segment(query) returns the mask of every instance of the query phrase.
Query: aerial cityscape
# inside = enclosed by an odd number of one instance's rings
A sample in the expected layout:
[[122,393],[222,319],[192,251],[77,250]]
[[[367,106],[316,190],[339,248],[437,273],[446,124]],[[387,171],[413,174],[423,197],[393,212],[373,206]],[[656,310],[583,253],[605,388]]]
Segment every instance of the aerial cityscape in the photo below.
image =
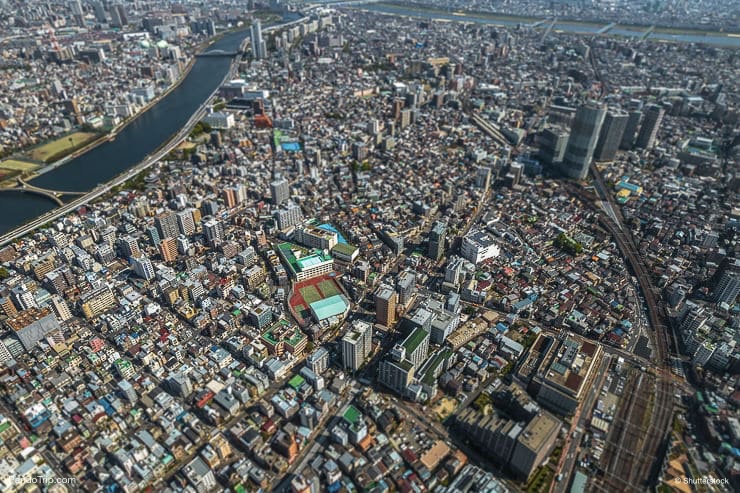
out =
[[540,493],[740,491],[740,176],[740,4],[730,0],[0,0],[0,492],[17,492]]

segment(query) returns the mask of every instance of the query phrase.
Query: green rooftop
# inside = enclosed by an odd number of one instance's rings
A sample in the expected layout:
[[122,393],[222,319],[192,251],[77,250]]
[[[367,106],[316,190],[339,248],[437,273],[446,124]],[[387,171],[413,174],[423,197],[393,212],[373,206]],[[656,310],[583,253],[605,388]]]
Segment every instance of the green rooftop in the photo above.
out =
[[288,383],[288,385],[297,391],[305,382],[305,379],[300,375],[295,375]]
[[347,256],[351,256],[358,248],[349,244],[342,243],[338,243],[332,248],[332,252],[336,252]]
[[406,354],[408,355],[414,352],[426,337],[428,337],[428,333],[422,328],[418,327],[403,341],[403,346],[406,350]]
[[352,425],[354,425],[361,416],[360,411],[352,405],[350,404],[344,412],[343,417],[346,421]]

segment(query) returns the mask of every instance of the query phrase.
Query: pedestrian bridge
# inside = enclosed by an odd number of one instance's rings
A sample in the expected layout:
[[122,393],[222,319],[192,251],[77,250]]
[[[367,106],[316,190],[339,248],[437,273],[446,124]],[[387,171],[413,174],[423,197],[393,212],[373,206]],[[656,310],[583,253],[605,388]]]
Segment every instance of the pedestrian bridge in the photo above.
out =
[[35,194],[46,198],[54,202],[61,207],[64,203],[60,197],[64,195],[70,195],[81,196],[86,194],[87,192],[53,190],[35,186],[28,183],[22,178],[17,178],[17,186],[8,188],[0,188],[0,192],[6,191],[7,192],[21,192]]

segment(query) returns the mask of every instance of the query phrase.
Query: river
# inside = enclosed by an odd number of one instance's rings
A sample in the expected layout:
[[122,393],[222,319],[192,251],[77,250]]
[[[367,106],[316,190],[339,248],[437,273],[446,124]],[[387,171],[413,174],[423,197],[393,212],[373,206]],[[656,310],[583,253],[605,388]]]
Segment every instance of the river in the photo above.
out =
[[[351,8],[356,8],[373,12],[424,18],[429,19],[438,19],[462,22],[471,22],[503,26],[528,25],[527,21],[519,21],[509,18],[497,18],[496,14],[484,15],[477,15],[473,13],[464,13],[460,12],[448,13],[434,11],[428,12],[408,8],[398,5],[370,4],[359,4]],[[740,48],[740,37],[710,32],[702,33],[694,31],[682,33],[680,29],[673,30],[670,34],[657,29],[648,36],[648,40],[657,41],[692,43],[699,43],[723,47]],[[589,22],[565,21],[557,21],[554,26],[554,30],[572,34],[594,34],[610,23],[606,22],[601,24]],[[626,37],[641,37],[648,28],[639,26],[617,25],[608,34]],[[549,22],[545,22],[539,29],[545,29]]]
[[[89,191],[99,184],[107,182],[125,170],[134,166],[159,147],[171,136],[179,131],[197,109],[219,85],[229,70],[232,57],[199,57],[183,81],[176,88],[119,132],[114,140],[102,144],[63,165],[32,180],[31,184],[44,188],[69,191]],[[0,196],[0,235],[39,216],[56,207],[54,203],[42,197],[25,193],[2,192]],[[249,32],[249,28],[229,33],[206,49],[220,49],[234,52]],[[283,21],[293,20],[299,16],[290,13]]]

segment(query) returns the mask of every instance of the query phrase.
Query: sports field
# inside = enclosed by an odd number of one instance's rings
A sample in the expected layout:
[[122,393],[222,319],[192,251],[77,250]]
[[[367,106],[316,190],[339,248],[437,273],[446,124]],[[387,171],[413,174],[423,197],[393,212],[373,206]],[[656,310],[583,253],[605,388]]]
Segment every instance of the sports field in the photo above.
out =
[[293,296],[288,301],[291,307],[300,318],[299,323],[306,321],[310,318],[311,314],[309,307],[310,304],[330,297],[342,293],[341,289],[337,284],[334,278],[328,275],[327,275],[295,283]]
[[90,132],[75,132],[68,135],[42,145],[30,151],[29,156],[31,159],[48,162],[58,159],[90,142],[99,136],[98,134]]

